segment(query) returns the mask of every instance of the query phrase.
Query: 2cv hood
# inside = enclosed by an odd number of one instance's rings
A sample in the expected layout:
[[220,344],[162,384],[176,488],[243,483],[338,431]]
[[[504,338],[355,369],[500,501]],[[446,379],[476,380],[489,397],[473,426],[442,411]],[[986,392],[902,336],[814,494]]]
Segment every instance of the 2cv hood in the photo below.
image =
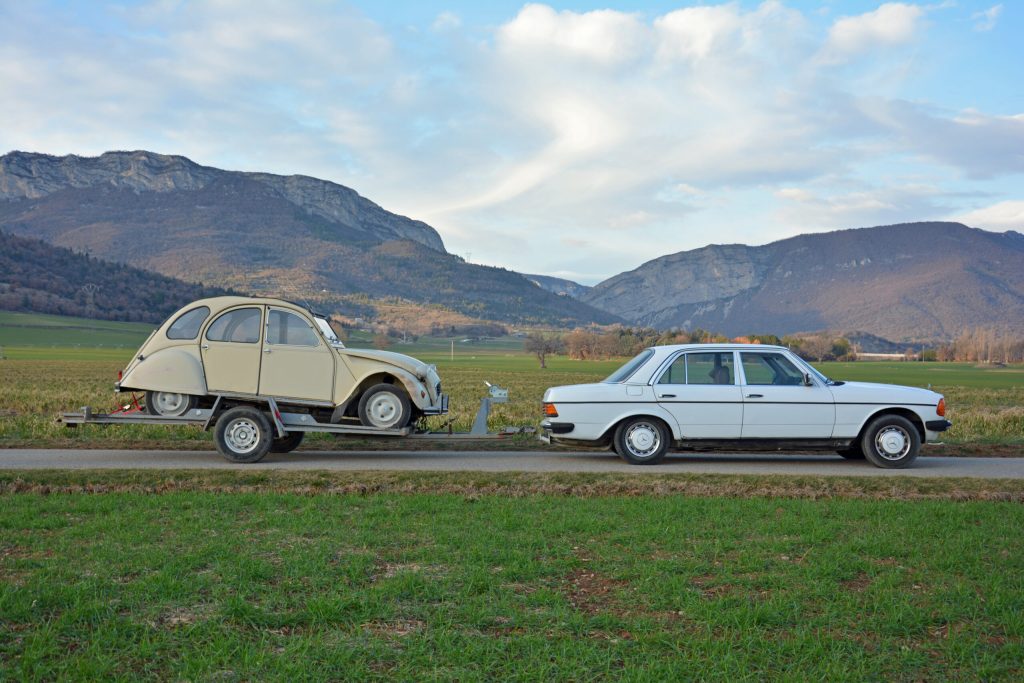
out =
[[428,371],[430,366],[412,357],[398,353],[379,350],[346,348],[337,350],[340,354],[350,356],[374,360],[390,364],[406,370],[421,379],[426,379]]

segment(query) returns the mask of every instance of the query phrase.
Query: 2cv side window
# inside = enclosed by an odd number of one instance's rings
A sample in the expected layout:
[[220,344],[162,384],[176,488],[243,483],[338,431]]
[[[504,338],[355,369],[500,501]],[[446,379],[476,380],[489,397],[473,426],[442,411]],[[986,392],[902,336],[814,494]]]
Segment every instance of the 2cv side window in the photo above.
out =
[[253,307],[247,307],[226,312],[216,319],[207,330],[206,339],[212,341],[234,342],[241,343],[258,343],[260,338],[261,309]]
[[281,310],[271,309],[268,316],[267,333],[267,343],[273,345],[284,345],[314,347],[319,345],[318,337],[307,321],[297,314]]
[[168,339],[190,340],[195,339],[198,335],[202,324],[209,315],[210,309],[206,306],[202,306],[191,310],[183,314],[176,319],[167,330],[166,335]]

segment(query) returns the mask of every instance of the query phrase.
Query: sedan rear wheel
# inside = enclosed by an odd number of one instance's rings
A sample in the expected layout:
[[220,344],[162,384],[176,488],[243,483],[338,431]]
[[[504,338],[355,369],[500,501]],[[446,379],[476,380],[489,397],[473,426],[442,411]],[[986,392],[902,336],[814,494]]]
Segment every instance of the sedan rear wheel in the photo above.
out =
[[145,403],[147,412],[152,415],[167,417],[179,417],[184,415],[197,404],[197,396],[181,393],[153,391],[147,391]]
[[669,443],[669,433],[663,422],[655,418],[641,417],[635,417],[623,421],[616,430],[613,440],[615,450],[622,458],[631,464],[640,465],[656,464],[662,461],[666,455]]

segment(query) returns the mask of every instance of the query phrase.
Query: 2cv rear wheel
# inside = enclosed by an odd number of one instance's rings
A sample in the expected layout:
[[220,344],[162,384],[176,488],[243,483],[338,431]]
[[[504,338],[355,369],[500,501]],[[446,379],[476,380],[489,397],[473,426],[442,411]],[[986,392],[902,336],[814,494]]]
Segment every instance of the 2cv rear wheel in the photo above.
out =
[[145,408],[149,414],[165,417],[180,417],[196,406],[197,397],[193,395],[172,392],[146,391]]

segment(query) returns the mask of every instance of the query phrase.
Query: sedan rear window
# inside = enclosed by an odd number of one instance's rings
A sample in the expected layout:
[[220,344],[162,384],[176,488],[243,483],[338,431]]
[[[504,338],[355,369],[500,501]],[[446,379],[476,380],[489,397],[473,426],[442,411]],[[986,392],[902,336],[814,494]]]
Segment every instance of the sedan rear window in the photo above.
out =
[[172,339],[192,340],[197,338],[202,324],[208,316],[211,310],[207,306],[202,306],[191,310],[183,314],[176,319],[168,329],[166,333],[167,338]]
[[604,381],[606,383],[619,383],[625,381],[631,376],[648,360],[654,355],[654,350],[649,348],[643,351],[617,370]]

